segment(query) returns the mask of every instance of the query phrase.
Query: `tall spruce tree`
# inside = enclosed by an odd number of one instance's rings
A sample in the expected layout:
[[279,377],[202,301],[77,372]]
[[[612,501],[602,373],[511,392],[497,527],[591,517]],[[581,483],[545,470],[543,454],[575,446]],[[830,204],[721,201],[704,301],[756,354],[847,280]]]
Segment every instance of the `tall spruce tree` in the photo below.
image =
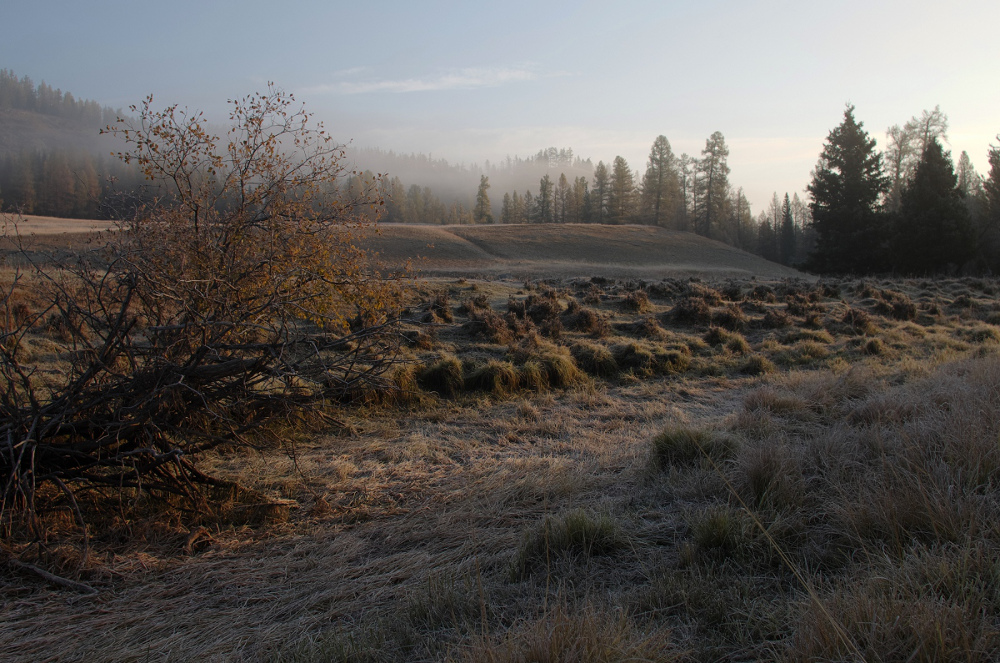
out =
[[633,222],[636,214],[636,194],[635,177],[626,160],[620,156],[616,156],[613,162],[610,186],[609,201],[610,219],[611,223],[621,224]]
[[482,175],[477,193],[475,210],[473,215],[475,223],[480,224],[492,224],[494,220],[490,200],[488,194],[488,190],[490,187],[488,176]]
[[697,162],[696,170],[698,178],[695,182],[693,188],[697,198],[694,206],[695,212],[695,232],[706,237],[716,237],[718,227],[728,215],[730,187],[728,177],[730,170],[727,163],[729,151],[722,133],[716,131],[706,141],[706,145],[702,152],[702,158]]
[[790,198],[786,192],[781,210],[781,222],[779,238],[780,262],[785,265],[791,265],[793,261],[796,249],[796,236],[795,227]]
[[936,138],[932,137],[924,151],[913,178],[903,190],[898,214],[894,216],[892,248],[895,268],[905,273],[918,274],[958,269],[973,256],[973,243],[969,214],[949,154],[945,152]]
[[810,205],[816,237],[816,247],[810,259],[810,268],[820,272],[840,272],[867,273],[884,269],[886,222],[880,207],[880,201],[888,186],[888,180],[882,172],[881,156],[875,149],[876,143],[854,118],[854,106],[849,104],[845,110],[843,122],[830,132],[813,174],[813,180],[807,187],[812,199]]
[[665,136],[661,135],[655,139],[651,149],[645,173],[642,182],[641,204],[644,221],[653,225],[661,226],[672,225],[680,199],[680,185],[676,161],[669,142]]

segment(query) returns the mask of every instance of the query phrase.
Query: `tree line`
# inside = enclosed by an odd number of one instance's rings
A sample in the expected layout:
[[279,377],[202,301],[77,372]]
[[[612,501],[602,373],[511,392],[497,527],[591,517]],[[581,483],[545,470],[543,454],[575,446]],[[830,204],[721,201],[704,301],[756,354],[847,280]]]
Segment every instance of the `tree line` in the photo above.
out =
[[19,78],[10,69],[0,69],[0,109],[25,110],[72,120],[96,129],[112,124],[123,115],[121,110],[99,105],[96,101],[75,98],[70,92],[63,92],[59,89],[54,89],[43,81],[37,85],[27,76]]
[[726,243],[788,265],[799,264],[805,260],[811,241],[809,208],[795,195],[780,202],[776,192],[770,209],[754,217],[742,189],[729,183],[728,149],[722,132],[715,132],[708,139],[699,157],[675,154],[666,135],[657,136],[652,144],[644,173],[632,169],[624,157],[616,156],[610,165],[600,160],[589,177],[579,174],[569,177],[562,171],[556,179],[549,171],[540,176],[538,190],[508,191],[504,193],[499,215],[494,216],[489,199],[490,180],[485,174],[481,176],[472,217],[474,223],[565,223],[644,224],[691,232]]
[[847,105],[842,123],[829,133],[808,188],[816,242],[806,266],[820,273],[861,273],[892,272],[906,274],[989,272],[1000,271],[1000,147],[991,145],[987,154],[991,172],[985,178],[976,173],[966,152],[960,156],[957,168],[942,143],[947,141],[948,120],[938,107],[888,129],[886,152],[879,152],[874,141],[854,115],[855,106]]

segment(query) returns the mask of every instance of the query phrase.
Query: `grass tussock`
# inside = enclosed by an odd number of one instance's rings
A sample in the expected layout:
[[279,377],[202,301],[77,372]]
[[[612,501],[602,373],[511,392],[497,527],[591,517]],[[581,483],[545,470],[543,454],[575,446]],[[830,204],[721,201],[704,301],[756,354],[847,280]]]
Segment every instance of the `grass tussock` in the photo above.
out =
[[512,578],[525,579],[538,570],[550,569],[555,560],[571,557],[587,558],[612,554],[628,546],[628,537],[618,522],[606,514],[597,514],[581,509],[575,509],[558,516],[547,516],[538,527],[526,534],[511,567]]
[[734,454],[737,445],[734,438],[717,432],[680,426],[667,428],[652,440],[650,461],[653,468],[660,471],[676,466],[685,466],[699,464],[705,461],[720,462],[729,458]]
[[503,663],[618,663],[628,661],[647,661],[651,663],[666,663],[685,660],[684,651],[673,643],[670,632],[663,630],[649,631],[622,612],[610,612],[588,605],[574,611],[562,605],[536,618],[521,620],[501,637],[479,640],[463,652],[458,660],[470,662]]

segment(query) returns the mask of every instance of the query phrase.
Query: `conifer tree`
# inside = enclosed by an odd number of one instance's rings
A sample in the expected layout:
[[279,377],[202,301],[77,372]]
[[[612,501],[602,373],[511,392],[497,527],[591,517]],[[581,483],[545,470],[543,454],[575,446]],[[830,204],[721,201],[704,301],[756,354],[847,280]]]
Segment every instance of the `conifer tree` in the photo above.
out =
[[822,272],[843,272],[866,273],[885,268],[885,218],[880,209],[880,200],[889,183],[882,171],[881,156],[875,149],[876,143],[854,118],[854,106],[848,104],[841,124],[830,132],[813,174],[813,180],[807,187],[812,199],[810,205],[816,237],[816,247],[810,259],[810,268]]
[[697,199],[695,206],[695,232],[706,237],[713,237],[717,227],[728,215],[729,196],[730,188],[728,178],[730,170],[727,163],[729,151],[722,133],[716,131],[706,141],[706,145],[702,152],[702,158],[695,167],[697,178],[693,187]]
[[590,203],[592,220],[597,223],[607,223],[609,215],[610,179],[610,174],[607,167],[603,161],[599,161],[594,173],[594,179],[590,194]]
[[616,156],[613,162],[609,200],[610,222],[619,224],[633,222],[636,209],[636,188],[633,173],[625,159],[620,156]]
[[796,236],[795,227],[790,198],[786,192],[781,210],[782,218],[779,237],[780,257],[780,262],[785,265],[792,265],[796,247]]
[[490,187],[489,181],[487,175],[481,175],[479,187],[477,192],[476,205],[474,212],[474,222],[478,224],[484,224],[482,223],[493,224],[493,217],[489,197],[487,192]]
[[972,257],[972,238],[969,217],[949,154],[945,152],[936,138],[931,138],[924,152],[913,179],[903,190],[899,212],[894,218],[893,250],[895,267],[904,273],[915,274],[957,269]]
[[680,185],[676,161],[669,142],[665,136],[661,135],[655,139],[650,152],[646,171],[643,177],[641,203],[644,220],[653,225],[666,225],[673,222],[680,196]]

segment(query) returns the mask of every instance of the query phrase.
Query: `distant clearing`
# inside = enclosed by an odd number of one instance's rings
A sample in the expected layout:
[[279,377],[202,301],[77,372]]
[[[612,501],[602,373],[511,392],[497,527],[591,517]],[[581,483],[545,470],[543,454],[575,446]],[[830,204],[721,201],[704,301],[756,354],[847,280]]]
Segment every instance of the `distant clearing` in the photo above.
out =
[[[694,234],[647,226],[628,225],[556,224],[547,225],[436,226],[420,225],[381,225],[379,235],[364,240],[365,245],[378,252],[382,261],[391,266],[399,266],[410,260],[418,271],[426,276],[480,276],[486,278],[561,278],[583,276],[653,279],[669,277],[745,278],[754,276],[769,279],[803,277],[802,273],[724,244]],[[21,236],[35,235],[47,246],[58,235],[79,235],[104,230],[111,222],[34,216],[25,216],[17,223]]]
[[[17,229],[21,235],[51,235],[72,234],[96,232],[107,229],[112,226],[113,222],[105,220],[72,219],[26,215],[17,220]],[[5,220],[0,222],[0,226],[9,233],[14,229]]]
[[426,275],[451,276],[467,274],[511,278],[539,277],[602,276],[613,278],[651,278],[701,275],[714,278],[759,276],[765,278],[802,277],[801,273],[721,243],[688,233],[647,226],[623,226],[559,224],[555,225],[418,226],[386,225],[381,227],[381,234],[367,242],[390,266],[418,257],[413,264]]

